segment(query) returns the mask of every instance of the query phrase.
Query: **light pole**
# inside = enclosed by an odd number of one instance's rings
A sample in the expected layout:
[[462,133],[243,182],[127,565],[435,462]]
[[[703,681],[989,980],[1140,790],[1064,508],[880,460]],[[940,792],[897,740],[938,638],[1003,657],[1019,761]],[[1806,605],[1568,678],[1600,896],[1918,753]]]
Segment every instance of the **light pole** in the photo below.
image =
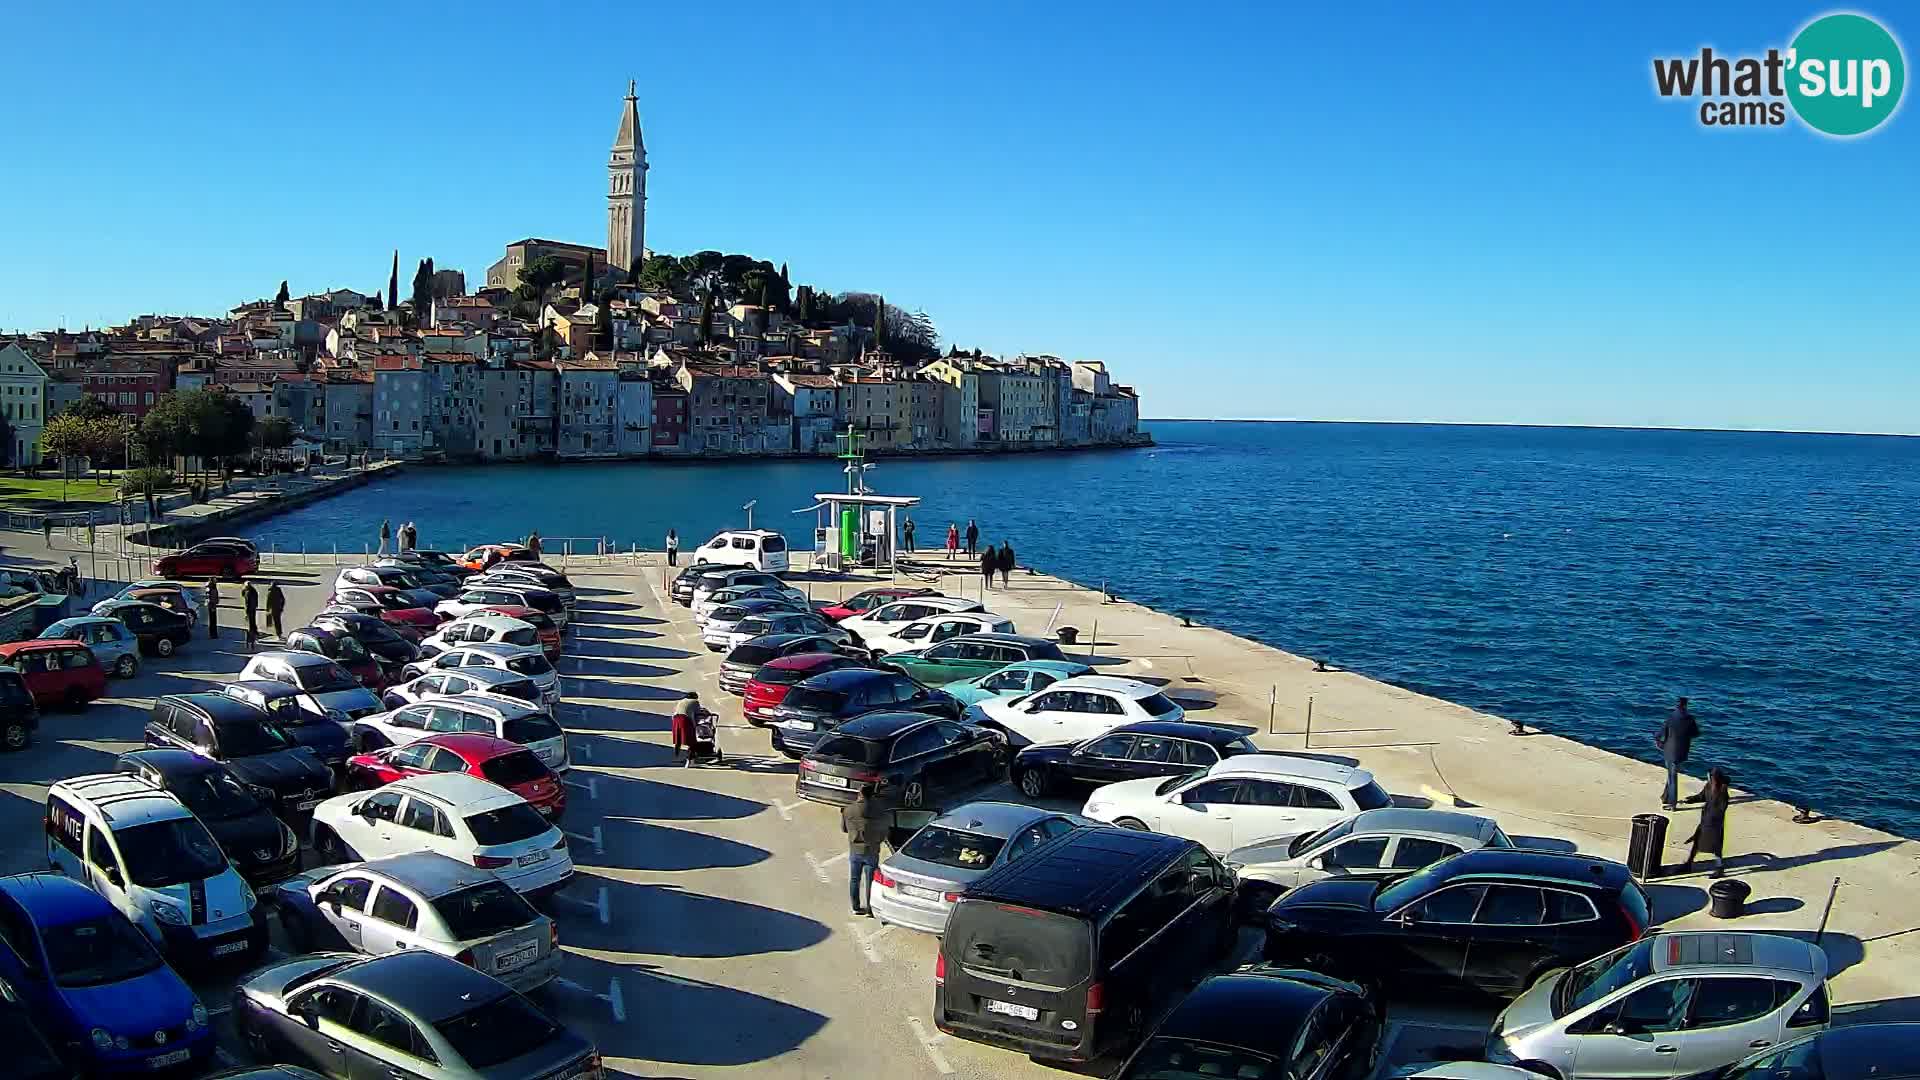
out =
[[753,511],[757,503],[757,499],[748,501],[742,508],[746,514],[746,530],[751,531],[753,527]]

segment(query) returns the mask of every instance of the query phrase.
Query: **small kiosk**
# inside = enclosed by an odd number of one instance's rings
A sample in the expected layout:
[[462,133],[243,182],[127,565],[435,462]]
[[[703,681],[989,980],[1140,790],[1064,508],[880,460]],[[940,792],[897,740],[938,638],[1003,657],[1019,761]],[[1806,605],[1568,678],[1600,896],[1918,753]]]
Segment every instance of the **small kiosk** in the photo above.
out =
[[879,495],[866,490],[865,473],[868,468],[862,443],[865,437],[850,426],[840,437],[846,445],[839,458],[847,463],[848,491],[844,493],[815,493],[815,505],[794,512],[816,514],[815,547],[817,565],[836,571],[858,566],[893,569],[895,565],[899,511],[919,504],[919,497]]

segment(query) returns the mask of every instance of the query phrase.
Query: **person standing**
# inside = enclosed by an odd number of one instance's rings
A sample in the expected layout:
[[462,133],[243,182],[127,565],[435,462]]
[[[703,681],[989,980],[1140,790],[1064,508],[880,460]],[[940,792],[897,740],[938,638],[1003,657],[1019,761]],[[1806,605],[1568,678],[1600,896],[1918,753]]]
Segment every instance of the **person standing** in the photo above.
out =
[[1688,697],[1679,697],[1655,739],[1655,744],[1662,752],[1666,770],[1666,781],[1662,797],[1662,807],[1670,812],[1676,809],[1679,769],[1688,759],[1692,742],[1700,733],[1699,725],[1690,710]]
[[903,525],[903,534],[904,550],[908,553],[915,553],[915,524],[911,516],[906,516]]
[[273,635],[284,641],[282,622],[285,605],[285,596],[277,581],[272,581],[269,586],[265,600],[268,625]]
[[218,607],[220,598],[217,579],[213,577],[209,577],[205,590],[205,604],[207,615],[208,637],[212,639],[219,639],[218,614]]
[[51,518],[43,515],[43,539],[47,547],[51,548],[54,529],[54,525]]
[[1724,857],[1725,821],[1730,802],[1730,778],[1721,768],[1713,767],[1710,772],[1702,794],[1704,803],[1700,819],[1694,832],[1688,839],[1691,846],[1682,870],[1690,869],[1698,855],[1708,851],[1714,855],[1716,864],[1710,878],[1721,878],[1724,873]]
[[408,520],[401,528],[399,535],[399,549],[403,552],[413,551],[417,537],[417,530],[415,524]]
[[997,562],[1000,570],[1004,587],[1010,588],[1010,575],[1016,564],[1014,550],[1009,543],[1003,540],[998,556]]
[[392,536],[392,528],[388,519],[382,519],[379,535],[379,554],[385,555]]
[[881,809],[862,787],[851,802],[842,808],[842,827],[848,838],[850,871],[849,880],[850,903],[853,914],[863,916],[870,914],[868,903],[872,878],[879,861],[881,840],[885,832]]
[[965,533],[967,555],[971,557],[976,554],[979,532],[976,522],[970,517]]
[[535,561],[539,560],[541,553],[541,539],[537,529],[530,532],[525,545],[532,555]]
[[983,584],[983,590],[991,588],[994,574],[998,568],[998,552],[990,545],[979,555],[979,563]]
[[258,637],[257,617],[259,598],[255,585],[250,581],[246,581],[243,587],[242,596],[246,625],[246,636],[247,646],[250,651],[257,647]]
[[674,755],[677,761],[683,746],[690,757],[693,751],[694,723],[703,710],[696,691],[689,690],[686,695],[676,706],[671,721],[671,738]]
[[671,528],[667,531],[665,544],[667,563],[669,567],[677,567],[677,558],[679,550],[679,541],[676,530]]
[[959,534],[956,524],[950,522],[946,540],[946,546],[947,558],[951,559],[956,557],[958,552]]

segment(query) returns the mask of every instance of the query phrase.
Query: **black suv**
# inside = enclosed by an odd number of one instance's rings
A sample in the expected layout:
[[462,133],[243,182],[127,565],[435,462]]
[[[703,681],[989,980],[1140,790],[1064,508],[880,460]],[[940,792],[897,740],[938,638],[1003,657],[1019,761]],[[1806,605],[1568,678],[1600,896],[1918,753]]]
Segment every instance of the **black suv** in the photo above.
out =
[[938,690],[929,690],[902,673],[863,668],[851,668],[815,675],[794,686],[774,710],[769,725],[773,749],[797,761],[818,744],[825,734],[847,719],[876,710],[921,712],[957,721],[965,711],[958,700]]
[[795,792],[804,799],[838,805],[848,804],[861,792],[914,809],[926,807],[930,796],[954,795],[999,778],[1008,752],[1004,733],[917,712],[870,712],[847,721],[828,734],[800,761]]
[[273,805],[223,763],[180,749],[150,749],[125,753],[117,761],[117,771],[138,776],[176,796],[206,826],[248,881],[258,884],[283,880],[299,868],[300,852],[297,834],[274,815]]
[[38,707],[20,672],[10,668],[0,669],[0,747],[9,752],[23,750],[28,746],[40,722]]
[[376,616],[357,612],[321,612],[313,617],[312,626],[356,638],[388,671],[397,671],[399,666],[419,659],[420,651],[417,645],[407,640]]
[[1142,721],[1117,727],[1102,735],[1076,743],[1035,744],[1025,747],[1013,758],[1011,778],[1028,798],[1039,798],[1068,785],[1103,785],[1132,779],[1179,776],[1212,766],[1226,757],[1261,752],[1249,737],[1256,728],[1187,721]]
[[1394,881],[1339,876],[1309,884],[1280,897],[1266,915],[1266,955],[1271,961],[1296,962],[1343,977],[1477,991],[1509,997],[1531,986],[1544,971],[1581,962],[1639,939],[1649,926],[1649,901],[1623,864],[1579,855],[1489,848],[1458,854]]
[[148,748],[176,748],[226,763],[243,782],[271,793],[282,820],[299,820],[309,816],[315,805],[333,792],[335,779],[326,765],[312,750],[296,744],[264,711],[224,693],[200,693],[163,696],[155,701],[143,740]]
[[1127,1052],[1146,1034],[1149,1021],[1227,956],[1235,940],[1232,874],[1196,842],[1168,835],[1119,829],[1093,828],[1070,831],[972,882],[953,909],[936,960],[933,1020],[941,1032],[1022,1050],[1041,1060],[1084,1062]]

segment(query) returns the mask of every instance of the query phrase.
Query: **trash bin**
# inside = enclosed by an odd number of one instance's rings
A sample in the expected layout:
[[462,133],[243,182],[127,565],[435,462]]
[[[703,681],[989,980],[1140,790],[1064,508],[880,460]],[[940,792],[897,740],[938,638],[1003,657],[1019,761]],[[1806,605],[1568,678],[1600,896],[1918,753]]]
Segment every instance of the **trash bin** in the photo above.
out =
[[1628,864],[1631,874],[1643,880],[1658,878],[1663,874],[1663,858],[1669,819],[1663,815],[1650,813],[1633,816],[1628,857]]
[[1074,645],[1077,641],[1078,629],[1070,626],[1062,626],[1057,631],[1058,642],[1063,645]]
[[1744,913],[1745,902],[1750,894],[1750,886],[1739,880],[1724,879],[1713,882],[1708,889],[1710,900],[1710,913],[1714,918],[1728,919],[1741,917]]

